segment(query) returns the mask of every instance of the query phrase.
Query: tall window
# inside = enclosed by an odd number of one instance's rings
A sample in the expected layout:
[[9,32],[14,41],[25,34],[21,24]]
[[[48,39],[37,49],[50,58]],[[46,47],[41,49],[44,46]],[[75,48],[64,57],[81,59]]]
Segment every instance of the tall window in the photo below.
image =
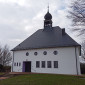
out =
[[36,61],[36,68],[39,68],[40,66],[40,61]]
[[19,66],[21,66],[21,63],[19,61]]
[[58,68],[58,61],[54,61],[54,68]]
[[17,61],[17,65],[18,67],[18,63]]
[[52,61],[47,61],[47,67],[50,68],[52,67],[51,62]]
[[45,68],[45,61],[42,61],[42,66],[40,67]]
[[14,66],[16,66],[16,62],[14,62]]

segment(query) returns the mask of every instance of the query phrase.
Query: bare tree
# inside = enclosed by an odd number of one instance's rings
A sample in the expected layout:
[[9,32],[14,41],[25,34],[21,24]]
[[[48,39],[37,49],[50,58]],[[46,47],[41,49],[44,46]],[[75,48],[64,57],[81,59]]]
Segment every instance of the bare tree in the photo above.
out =
[[0,45],[0,64],[2,64],[2,47]]
[[68,10],[69,13],[68,18],[71,19],[73,24],[72,23],[73,27],[73,30],[78,31],[79,31],[80,34],[84,34],[85,32],[85,0],[74,0],[71,4],[69,12]]
[[85,36],[84,38],[85,34],[85,0],[73,0],[71,4],[70,8],[68,12],[69,12],[69,15],[67,17],[72,20],[72,27],[73,25],[72,30],[73,32],[77,32],[75,33],[77,37],[80,36],[81,38],[81,43],[82,41],[81,46],[81,55],[84,61],[85,59]]
[[0,48],[0,61],[3,66],[5,66],[9,64],[12,58],[11,53],[9,50],[8,46],[6,45],[2,48]]

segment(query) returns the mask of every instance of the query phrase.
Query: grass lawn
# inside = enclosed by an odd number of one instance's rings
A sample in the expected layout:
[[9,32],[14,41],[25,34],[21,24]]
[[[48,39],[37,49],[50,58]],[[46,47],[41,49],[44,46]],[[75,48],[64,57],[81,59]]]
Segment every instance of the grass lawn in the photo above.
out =
[[65,75],[67,76],[63,75],[59,75],[45,74],[28,74],[26,75],[22,75],[14,77],[4,80],[0,80],[0,85],[85,85],[85,79],[81,79],[81,77],[71,76],[69,76]]

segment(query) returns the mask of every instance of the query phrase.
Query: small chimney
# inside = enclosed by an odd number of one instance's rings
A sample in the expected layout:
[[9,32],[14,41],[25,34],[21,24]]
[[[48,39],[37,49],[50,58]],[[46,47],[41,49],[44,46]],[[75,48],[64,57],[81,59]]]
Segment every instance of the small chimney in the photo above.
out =
[[63,28],[62,31],[62,35],[65,35],[65,28]]

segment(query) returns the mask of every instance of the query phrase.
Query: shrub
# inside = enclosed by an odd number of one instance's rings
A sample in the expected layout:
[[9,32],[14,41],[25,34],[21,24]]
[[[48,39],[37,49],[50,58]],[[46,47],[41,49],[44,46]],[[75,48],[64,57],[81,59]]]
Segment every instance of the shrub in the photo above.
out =
[[4,71],[7,72],[11,72],[11,66],[4,66]]
[[81,70],[81,74],[85,74],[85,63],[81,63],[80,66]]
[[2,64],[0,64],[0,72],[3,72],[4,70],[4,68]]

